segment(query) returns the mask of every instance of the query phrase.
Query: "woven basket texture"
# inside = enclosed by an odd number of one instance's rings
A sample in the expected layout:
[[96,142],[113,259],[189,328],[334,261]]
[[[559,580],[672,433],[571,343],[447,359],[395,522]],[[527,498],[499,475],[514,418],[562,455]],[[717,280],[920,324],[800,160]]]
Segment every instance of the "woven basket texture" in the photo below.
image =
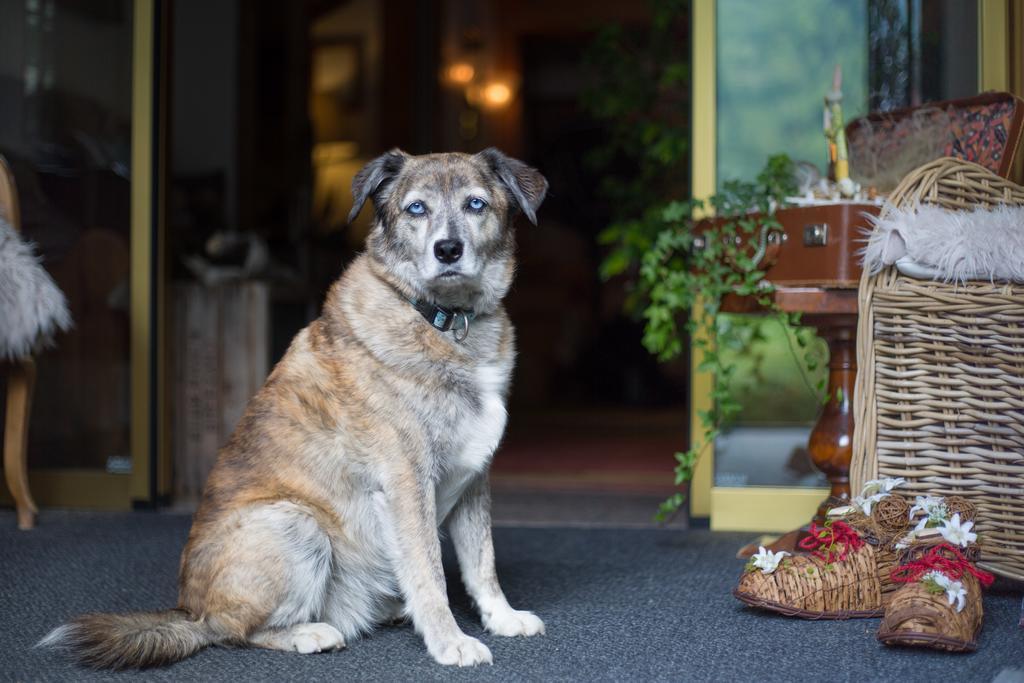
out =
[[[1024,580],[1024,285],[986,282],[950,283],[911,279],[890,267],[873,276],[865,272],[859,287],[858,370],[854,400],[855,422],[851,476],[853,490],[859,490],[864,481],[884,477],[903,477],[908,481],[900,488],[908,495],[962,496],[977,506],[977,525],[982,545],[979,566],[1003,576]],[[1006,204],[1024,206],[1024,189],[971,162],[943,157],[908,174],[889,199],[897,209],[929,202],[955,211]]]
[[886,509],[895,502],[900,502],[899,509],[909,509],[906,499],[897,495],[891,495],[882,499],[874,508],[871,515],[867,516],[857,512],[847,517],[845,521],[860,534],[863,539],[873,548],[879,586],[883,599],[883,606],[887,601],[888,595],[901,585],[892,581],[891,572],[898,562],[900,552],[894,545],[904,538],[910,527],[907,515],[898,520],[890,519]]
[[977,637],[983,622],[982,592],[979,582],[971,574],[965,574],[960,580],[967,592],[964,609],[959,613],[949,602],[945,594],[930,593],[922,582],[917,582],[903,585],[893,593],[878,631],[878,639],[888,645],[924,646],[947,651],[967,651],[975,649]]

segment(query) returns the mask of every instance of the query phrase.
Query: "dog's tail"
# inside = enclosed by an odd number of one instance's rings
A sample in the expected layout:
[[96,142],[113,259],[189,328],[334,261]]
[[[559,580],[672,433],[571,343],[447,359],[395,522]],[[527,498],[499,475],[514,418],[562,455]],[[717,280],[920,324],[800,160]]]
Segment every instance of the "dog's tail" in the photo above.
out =
[[119,614],[89,614],[78,617],[52,631],[39,642],[36,646],[53,646],[66,648],[82,663],[91,667],[117,670],[165,665],[187,658],[201,649],[221,640],[203,621],[194,620],[184,610],[173,609],[157,612],[139,612]]

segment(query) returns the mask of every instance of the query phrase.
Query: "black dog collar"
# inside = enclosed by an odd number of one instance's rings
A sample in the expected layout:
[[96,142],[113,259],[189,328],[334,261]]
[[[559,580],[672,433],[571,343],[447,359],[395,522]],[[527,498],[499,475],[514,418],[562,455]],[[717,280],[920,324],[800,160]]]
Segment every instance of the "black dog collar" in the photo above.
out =
[[410,299],[412,305],[430,325],[442,332],[452,330],[456,340],[461,342],[469,335],[469,323],[477,316],[473,311],[455,310],[447,309],[425,301]]

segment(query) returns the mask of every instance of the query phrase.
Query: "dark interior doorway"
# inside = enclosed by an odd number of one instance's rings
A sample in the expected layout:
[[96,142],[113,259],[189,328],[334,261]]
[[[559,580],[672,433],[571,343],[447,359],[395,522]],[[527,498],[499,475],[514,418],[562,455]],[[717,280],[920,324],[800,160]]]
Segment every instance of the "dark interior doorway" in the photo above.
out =
[[[537,2],[443,0],[309,0],[293,3],[228,0],[212,16],[201,2],[175,2],[175,99],[172,143],[178,163],[172,162],[172,258],[176,277],[191,278],[182,258],[203,248],[211,233],[226,229],[251,233],[268,246],[270,263],[260,277],[270,283],[271,363],[278,359],[295,333],[317,314],[326,289],[361,247],[369,226],[368,213],[346,227],[351,178],[366,161],[396,145],[412,153],[479,150],[492,144],[542,170],[552,185],[536,228],[524,222],[518,231],[519,271],[506,305],[517,328],[519,354],[510,401],[510,426],[492,471],[495,488],[513,492],[558,490],[640,496],[644,519],[650,519],[657,500],[672,490],[673,453],[686,445],[688,364],[660,365],[641,347],[642,322],[622,312],[627,287],[624,280],[602,281],[597,274],[603,253],[595,237],[611,220],[589,152],[607,131],[585,114],[579,100],[588,80],[583,58],[597,28],[609,22],[642,25],[648,18],[645,5],[604,0],[588,4],[585,18],[573,0]],[[488,79],[508,85],[510,97],[498,106],[470,90]],[[201,128],[209,121],[226,121],[229,139],[204,146]],[[194,57],[204,44],[227,60],[210,70]],[[465,62],[474,67],[476,82],[454,83],[451,68]]]

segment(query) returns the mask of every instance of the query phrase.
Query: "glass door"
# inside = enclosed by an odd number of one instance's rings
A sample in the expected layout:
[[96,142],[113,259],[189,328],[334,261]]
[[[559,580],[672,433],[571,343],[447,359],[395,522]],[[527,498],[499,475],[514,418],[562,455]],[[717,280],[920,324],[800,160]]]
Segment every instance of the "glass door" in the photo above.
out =
[[[694,3],[694,195],[707,196],[729,179],[751,180],[771,154],[786,153],[825,172],[826,145],[822,132],[822,103],[837,64],[841,66],[846,121],[869,112],[976,94],[981,88],[978,50],[984,16],[980,3],[963,1],[883,0],[719,0]],[[805,352],[793,353],[793,335],[775,321],[746,315],[729,315],[719,320],[719,327],[743,328],[744,348],[720,350],[741,368],[729,389],[746,408],[714,444],[713,457],[704,458],[695,474],[691,508],[693,516],[710,516],[712,528],[781,531],[806,522],[824,496],[824,479],[811,465],[807,452],[808,438],[820,408],[815,388],[823,378],[824,350],[809,368],[804,362]],[[701,359],[694,358],[693,412],[706,409],[711,379],[697,371]]]
[[157,75],[157,4],[152,0],[97,0],[73,3],[56,0],[0,0],[0,151],[14,171],[21,206],[23,235],[36,244],[44,265],[67,297],[75,328],[57,338],[55,347],[37,355],[38,377],[32,405],[28,452],[30,488],[39,504],[120,508],[152,500],[158,491],[156,429],[159,417],[156,389],[160,376],[154,333],[159,317],[157,258],[159,216],[156,187]]

